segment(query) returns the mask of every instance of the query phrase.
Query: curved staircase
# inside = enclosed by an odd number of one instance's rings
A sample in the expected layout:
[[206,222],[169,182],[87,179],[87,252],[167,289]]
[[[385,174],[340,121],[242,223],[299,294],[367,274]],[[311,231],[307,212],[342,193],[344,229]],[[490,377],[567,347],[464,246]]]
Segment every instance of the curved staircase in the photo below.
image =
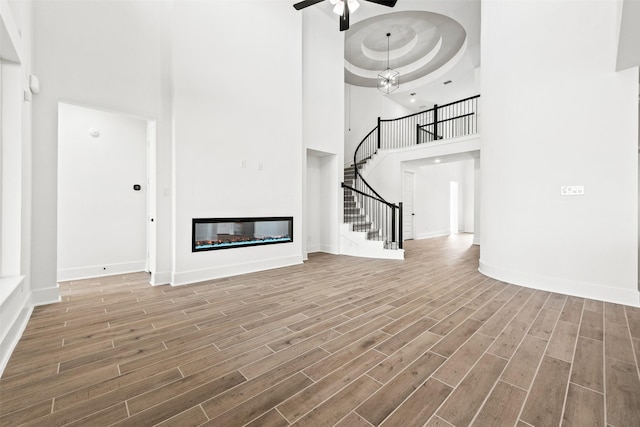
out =
[[342,254],[366,257],[393,259],[404,259],[402,232],[402,203],[394,204],[387,201],[370,186],[358,171],[381,149],[397,149],[413,147],[419,144],[426,144],[478,133],[477,114],[479,95],[468,98],[441,106],[435,105],[432,109],[391,120],[378,119],[378,124],[361,142],[355,150],[353,163],[344,169],[344,179],[342,185],[344,193],[344,217],[341,229],[340,248]]

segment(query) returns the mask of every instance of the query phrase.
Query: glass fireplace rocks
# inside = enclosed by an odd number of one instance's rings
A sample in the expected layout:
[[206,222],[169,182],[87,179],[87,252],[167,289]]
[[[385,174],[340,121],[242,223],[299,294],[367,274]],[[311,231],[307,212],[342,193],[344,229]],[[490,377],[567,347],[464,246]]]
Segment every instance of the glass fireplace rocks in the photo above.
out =
[[204,251],[273,244],[293,242],[293,217],[255,217],[251,218],[193,218],[192,223],[192,252]]

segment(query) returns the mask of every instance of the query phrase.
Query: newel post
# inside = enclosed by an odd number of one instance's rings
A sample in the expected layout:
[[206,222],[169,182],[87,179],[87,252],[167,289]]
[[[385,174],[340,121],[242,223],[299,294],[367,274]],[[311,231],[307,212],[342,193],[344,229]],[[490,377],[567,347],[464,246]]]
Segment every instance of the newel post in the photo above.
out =
[[434,106],[434,129],[433,133],[434,141],[437,141],[438,137],[438,106],[436,103]]
[[398,228],[399,230],[398,245],[399,249],[403,249],[403,204],[404,203],[400,202],[398,203],[399,207],[399,218],[398,222],[399,222]]
[[378,117],[377,122],[377,148],[380,149],[381,147],[381,119],[382,118]]

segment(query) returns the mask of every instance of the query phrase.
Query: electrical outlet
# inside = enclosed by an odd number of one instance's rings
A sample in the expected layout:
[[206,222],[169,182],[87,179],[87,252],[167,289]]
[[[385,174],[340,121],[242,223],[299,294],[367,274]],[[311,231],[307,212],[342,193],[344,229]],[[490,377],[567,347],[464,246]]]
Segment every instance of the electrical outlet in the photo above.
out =
[[561,186],[561,190],[560,194],[563,196],[567,196],[584,195],[584,186],[580,185],[578,186]]
[[245,160],[241,160],[241,164],[240,167],[242,168],[246,168],[247,166],[247,161]]

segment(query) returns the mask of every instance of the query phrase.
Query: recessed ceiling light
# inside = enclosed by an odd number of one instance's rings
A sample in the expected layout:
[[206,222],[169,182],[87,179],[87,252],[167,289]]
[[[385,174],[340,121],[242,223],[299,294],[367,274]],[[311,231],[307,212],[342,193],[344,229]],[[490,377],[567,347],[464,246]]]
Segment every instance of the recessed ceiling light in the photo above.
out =
[[436,163],[440,163],[441,161],[441,159],[440,158],[436,158],[434,162]]

